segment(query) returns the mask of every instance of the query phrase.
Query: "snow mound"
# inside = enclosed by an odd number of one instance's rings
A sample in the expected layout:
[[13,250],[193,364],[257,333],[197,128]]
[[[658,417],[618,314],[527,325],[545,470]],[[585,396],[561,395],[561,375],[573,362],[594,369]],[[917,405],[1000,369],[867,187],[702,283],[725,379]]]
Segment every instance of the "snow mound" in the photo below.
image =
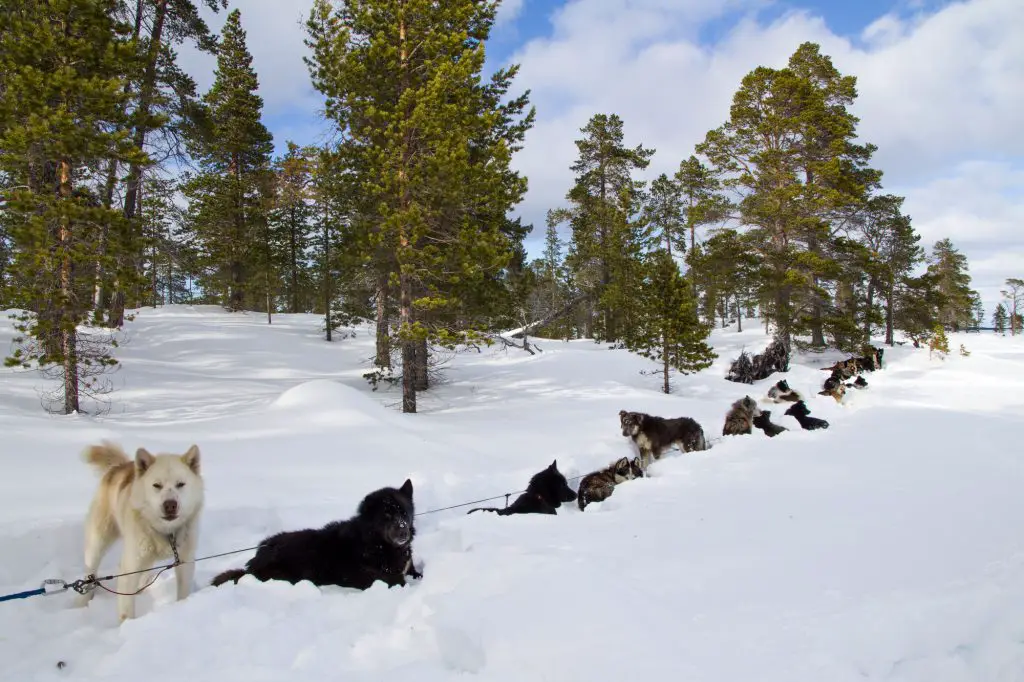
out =
[[378,422],[387,417],[388,413],[386,408],[356,388],[331,380],[322,379],[303,382],[283,392],[272,404],[271,408],[309,413],[345,413],[355,422]]

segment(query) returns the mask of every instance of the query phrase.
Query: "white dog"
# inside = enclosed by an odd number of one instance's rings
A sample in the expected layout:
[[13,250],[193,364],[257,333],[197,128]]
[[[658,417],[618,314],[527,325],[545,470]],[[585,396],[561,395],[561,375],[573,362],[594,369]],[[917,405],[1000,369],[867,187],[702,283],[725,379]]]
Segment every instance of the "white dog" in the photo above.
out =
[[[118,573],[131,573],[151,568],[157,560],[173,559],[175,547],[182,563],[175,567],[177,599],[182,600],[190,594],[194,575],[194,561],[198,535],[198,523],[204,500],[204,488],[200,470],[199,446],[192,445],[184,455],[166,454],[153,455],[143,448],[138,449],[133,463],[119,446],[106,442],[88,447],[82,458],[102,474],[99,487],[90,507],[85,525],[85,564],[88,575],[95,575],[103,556],[120,535],[125,542]],[[135,617],[135,593],[153,578],[153,573],[136,573],[117,578],[118,612],[121,621]],[[85,606],[92,597],[94,589],[77,598],[76,606]]]

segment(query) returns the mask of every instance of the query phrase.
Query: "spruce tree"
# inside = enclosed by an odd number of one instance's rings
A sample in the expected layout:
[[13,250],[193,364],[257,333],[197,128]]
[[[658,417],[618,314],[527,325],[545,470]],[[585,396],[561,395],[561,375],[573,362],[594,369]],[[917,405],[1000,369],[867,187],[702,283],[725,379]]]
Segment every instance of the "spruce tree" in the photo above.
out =
[[972,305],[972,291],[970,287],[967,258],[957,250],[949,238],[934,243],[927,272],[933,275],[940,298],[938,314],[938,321],[949,327],[955,332],[970,323]]
[[565,196],[571,206],[551,212],[549,220],[554,223],[568,222],[573,232],[566,263],[579,287],[592,299],[587,333],[598,340],[618,341],[627,330],[622,318],[628,314],[628,297],[642,248],[639,215],[645,183],[634,179],[631,174],[647,167],[655,151],[639,145],[633,149],[624,146],[623,121],[617,115],[595,114],[581,131],[585,136],[575,142],[580,155],[570,169],[576,174],[575,184]]
[[307,60],[314,85],[326,98],[326,114],[344,136],[341,152],[356,181],[358,201],[353,210],[367,233],[365,258],[376,265],[378,305],[384,305],[398,293],[398,332],[403,368],[403,412],[415,412],[417,385],[424,385],[427,340],[451,346],[473,336],[476,327],[493,312],[493,296],[479,296],[480,288],[494,292],[513,256],[517,234],[506,217],[507,210],[521,199],[526,181],[510,168],[511,155],[532,119],[532,112],[520,117],[527,104],[524,96],[502,103],[516,68],[500,70],[483,83],[484,45],[493,23],[497,4],[465,0],[437,3],[426,0],[345,0],[334,10],[326,0],[316,1],[307,24],[311,57]]
[[992,320],[993,326],[996,333],[1005,334],[1008,317],[1006,308],[1002,302],[999,302],[995,308],[993,313]]
[[706,342],[711,328],[699,321],[691,284],[686,281],[668,250],[659,248],[646,255],[644,266],[646,276],[639,290],[638,313],[632,320],[632,326],[626,342],[628,349],[661,363],[664,393],[670,393],[670,378],[672,368],[684,374],[694,373],[709,367],[717,356]]
[[26,311],[16,326],[22,334],[7,364],[54,369],[61,383],[56,408],[67,414],[81,410],[81,395],[102,389],[97,383],[104,369],[115,364],[107,337],[83,328],[91,302],[91,279],[86,275],[99,257],[94,226],[118,222],[118,217],[103,205],[87,178],[106,158],[128,163],[145,161],[137,146],[116,131],[124,124],[125,78],[135,67],[135,49],[127,26],[114,20],[117,2],[98,0],[54,0],[44,3],[27,0],[9,0],[0,11],[0,70],[3,92],[0,101],[0,175],[8,182],[4,195],[4,225],[15,253],[11,268],[12,296]]
[[258,85],[238,9],[230,13],[222,31],[222,40],[218,52],[214,84],[202,100],[208,110],[206,126],[191,146],[200,168],[199,173],[187,181],[182,190],[190,202],[191,228],[202,248],[205,270],[202,283],[204,290],[219,293],[223,306],[235,311],[254,306],[261,290],[260,272],[253,272],[252,264],[259,261],[266,222],[272,136],[261,121],[262,99],[257,93]]
[[282,251],[280,259],[283,273],[283,292],[288,313],[310,312],[312,305],[312,265],[309,261],[308,255],[313,235],[314,207],[312,201],[312,171],[315,163],[313,149],[303,148],[288,140],[286,154],[278,159],[274,167],[275,190],[273,206],[269,218],[272,230],[282,242],[277,245]]
[[689,233],[691,251],[697,245],[696,232],[699,227],[724,220],[732,208],[722,193],[722,182],[713,170],[709,168],[695,156],[691,156],[682,162],[674,176],[675,183],[679,190],[684,206],[686,228]]
[[749,238],[733,229],[723,229],[716,232],[687,256],[691,278],[696,282],[703,297],[703,315],[708,324],[714,325],[716,316],[720,314],[724,328],[732,304],[736,312],[738,321],[738,331],[742,331],[742,309],[757,286],[759,276],[760,262]]
[[949,353],[949,343],[944,327],[940,322],[936,322],[932,330],[932,334],[928,341],[929,349],[929,359],[933,354],[937,354],[943,360]]

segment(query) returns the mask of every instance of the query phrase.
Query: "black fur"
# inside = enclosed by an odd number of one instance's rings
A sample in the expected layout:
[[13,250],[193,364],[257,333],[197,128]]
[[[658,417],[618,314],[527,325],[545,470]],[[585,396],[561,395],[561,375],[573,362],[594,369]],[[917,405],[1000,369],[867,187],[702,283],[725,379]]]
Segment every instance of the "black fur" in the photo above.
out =
[[761,410],[759,414],[753,418],[753,425],[763,431],[768,437],[773,437],[783,432],[789,430],[785,427],[774,423],[770,421],[771,410]]
[[412,543],[415,534],[414,521],[413,486],[408,479],[400,489],[385,487],[368,494],[360,503],[356,515],[347,520],[330,522],[321,528],[282,532],[264,539],[244,568],[225,571],[212,580],[214,587],[229,581],[235,582],[248,573],[260,580],[283,580],[294,584],[305,579],[317,585],[330,585],[366,589],[379,579],[389,586],[406,585],[405,575],[417,578],[422,576],[413,566]]
[[825,420],[810,416],[810,412],[803,400],[799,401],[791,406],[784,414],[792,416],[800,423],[802,429],[806,430],[827,429],[830,424]]
[[854,382],[848,383],[845,386],[860,389],[865,389],[868,385],[865,379],[861,376],[857,376]]
[[477,511],[490,511],[502,515],[523,514],[527,513],[556,514],[556,509],[564,502],[571,502],[577,499],[577,494],[569,487],[566,479],[557,467],[557,459],[547,468],[531,477],[526,491],[505,509],[493,508],[476,508],[469,510],[467,514]]
[[659,459],[663,453],[674,445],[684,452],[707,450],[708,446],[703,429],[694,419],[687,417],[672,418],[668,419],[639,412],[619,411],[622,436],[630,437],[638,448],[644,469],[650,464],[652,458]]
[[845,369],[837,368],[832,371],[830,376],[824,383],[822,391],[819,391],[819,395],[831,396],[839,403],[845,394],[844,373]]

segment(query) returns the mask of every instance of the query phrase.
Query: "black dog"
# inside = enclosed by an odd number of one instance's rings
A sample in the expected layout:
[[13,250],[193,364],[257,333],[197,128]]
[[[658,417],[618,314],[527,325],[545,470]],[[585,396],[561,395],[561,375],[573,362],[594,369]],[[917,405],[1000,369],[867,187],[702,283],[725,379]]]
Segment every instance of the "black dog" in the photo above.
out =
[[491,508],[476,508],[469,510],[467,514],[477,511],[491,511],[501,515],[524,514],[528,513],[557,514],[556,509],[564,502],[571,502],[577,499],[577,494],[568,485],[566,478],[557,468],[557,460],[554,460],[547,468],[531,477],[526,491],[505,509]]
[[857,376],[854,382],[845,384],[846,386],[862,390],[868,386],[867,381],[861,376]]
[[335,585],[367,590],[378,579],[390,586],[405,585],[405,575],[418,578],[423,576],[412,565],[412,541],[415,534],[414,521],[413,484],[408,479],[400,489],[386,487],[370,493],[361,501],[356,515],[348,520],[331,522],[319,529],[308,529],[278,533],[261,541],[254,556],[247,563],[245,569],[235,569],[223,572],[213,579],[212,585],[217,586],[229,581],[236,582],[244,575],[249,574],[262,581],[283,580],[293,584],[306,579],[316,585]]
[[639,412],[629,412],[621,409],[619,413],[622,435],[631,438],[639,450],[644,470],[651,463],[651,459],[659,459],[665,451],[674,445],[684,452],[708,450],[704,432],[699,423],[688,417],[670,418],[668,419]]
[[759,414],[753,418],[753,425],[763,431],[768,437],[773,437],[789,429],[770,421],[771,412],[768,410],[761,410]]
[[829,423],[825,420],[810,416],[810,412],[805,403],[801,400],[791,406],[784,414],[793,416],[804,430],[828,429]]

